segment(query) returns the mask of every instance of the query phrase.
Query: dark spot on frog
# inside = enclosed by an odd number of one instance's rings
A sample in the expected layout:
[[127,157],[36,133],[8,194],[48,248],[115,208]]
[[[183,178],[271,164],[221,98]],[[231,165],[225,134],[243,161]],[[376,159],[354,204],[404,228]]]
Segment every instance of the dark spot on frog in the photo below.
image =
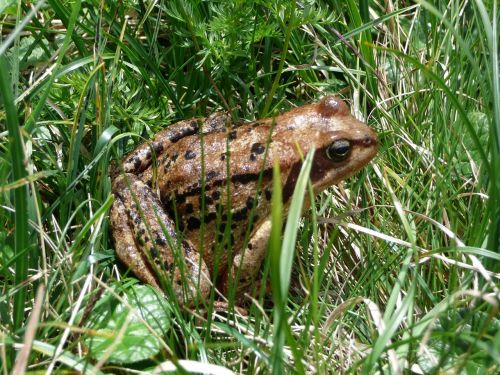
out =
[[179,155],[178,152],[174,152],[171,157],[172,162],[175,162],[177,159]]
[[150,251],[152,259],[154,260],[158,259],[159,255],[159,253],[157,249],[154,248]]
[[155,142],[153,145],[153,147],[154,151],[158,154],[162,153],[164,149],[163,144],[160,142]]
[[246,206],[234,212],[232,216],[232,219],[236,221],[241,221],[245,219],[246,219],[248,211],[247,207]]
[[235,130],[231,131],[228,135],[229,142],[230,141],[232,141],[236,139],[237,137],[237,132],[238,131]]
[[186,200],[187,196],[185,195],[179,195],[177,196],[176,197],[176,201],[178,204],[182,204],[186,202]]
[[253,249],[253,246],[251,242],[249,242],[247,246],[248,249],[251,250]]
[[265,196],[268,201],[270,201],[272,197],[272,194],[270,190],[266,189],[265,192]]
[[204,221],[206,223],[208,223],[216,219],[217,215],[216,212],[209,212],[206,216],[205,214]]
[[147,161],[151,160],[152,156],[151,150],[149,148],[147,152],[146,150],[146,155],[145,153],[144,157]]
[[219,230],[221,233],[221,234],[225,231],[227,223],[226,221],[222,221],[219,226]]
[[256,142],[258,143],[254,143],[251,148],[251,152],[257,154],[262,154],[265,150],[265,146],[263,144]]
[[220,156],[220,160],[223,161],[226,159],[226,153],[222,153]]
[[185,126],[181,128],[177,131],[172,130],[170,134],[169,135],[169,139],[172,143],[176,143],[177,142],[181,139],[187,136],[195,134],[196,130],[197,130],[198,126],[192,127],[185,123],[184,122]]
[[132,162],[134,166],[134,169],[137,170],[139,169],[142,164],[142,162],[140,158],[136,156],[136,157],[133,158]]
[[171,132],[169,136],[169,140],[173,143],[175,143],[179,141],[183,136],[182,132]]
[[183,240],[182,243],[183,248],[186,255],[190,254],[192,251],[192,249],[189,243],[185,240]]
[[206,174],[206,180],[207,182],[211,180],[217,176],[218,176],[218,172],[216,171],[211,171]]
[[259,143],[254,143],[251,148],[250,160],[253,161],[257,160],[256,156],[261,154],[265,151],[265,147],[263,144]]
[[138,235],[136,235],[135,239],[138,244],[142,246],[144,245],[144,241],[142,237]]
[[201,225],[199,218],[192,216],[187,219],[187,226],[188,230],[192,230],[199,229]]
[[149,241],[149,237],[147,236],[141,236],[139,235],[136,237],[138,241],[141,245],[144,245],[148,243]]
[[136,225],[140,225],[142,221],[139,215],[136,215],[133,220],[133,221]]
[[196,153],[191,150],[187,150],[184,156],[186,160],[190,160],[195,158],[196,157]]
[[188,203],[187,205],[186,203],[185,209],[185,213],[188,214],[192,214],[194,212],[194,208],[192,203]]
[[156,245],[162,246],[166,246],[167,244],[166,240],[160,235],[158,235],[155,240]]
[[173,268],[173,263],[171,263],[167,261],[165,261],[164,264],[164,268],[167,272],[171,273],[172,272],[174,267]]
[[184,222],[180,221],[178,224],[179,228],[179,231],[182,232],[185,230],[185,226]]
[[190,123],[191,128],[194,130],[198,128],[198,121],[196,120],[192,120]]
[[252,196],[248,197],[246,202],[246,206],[250,211],[253,208],[255,200],[254,197],[250,197]]
[[212,198],[213,200],[217,200],[219,199],[221,195],[220,191],[216,190],[212,193]]
[[[259,179],[260,175],[260,173],[241,173],[243,174],[232,175],[231,178],[231,182],[236,183],[246,184]],[[262,172],[263,178],[267,178],[272,176],[272,169],[267,169]]]
[[171,164],[171,160],[169,158],[166,163],[164,165],[164,173],[167,173],[170,169]]
[[175,208],[173,202],[169,201],[163,204],[163,208],[165,212],[169,217],[173,218],[177,217],[175,215],[176,213]]
[[[212,198],[208,196],[205,196],[205,206],[209,206],[213,204],[214,203]],[[198,199],[199,205],[201,208],[202,202],[202,196],[199,196]]]

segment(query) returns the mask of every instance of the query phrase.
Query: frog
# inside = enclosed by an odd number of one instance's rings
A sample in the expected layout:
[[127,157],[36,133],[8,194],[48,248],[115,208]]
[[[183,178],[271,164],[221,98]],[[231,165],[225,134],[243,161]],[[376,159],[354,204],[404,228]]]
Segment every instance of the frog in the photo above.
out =
[[316,102],[299,106],[281,114],[250,122],[234,124],[229,114],[218,112],[205,118],[193,118],[172,124],[139,146],[123,158],[121,165],[111,173],[114,200],[110,212],[110,229],[117,256],[139,279],[162,291],[169,290],[181,302],[187,304],[206,300],[214,289],[223,297],[232,281],[239,294],[249,288],[257,279],[266,254],[271,228],[273,165],[279,165],[282,188],[283,216],[287,214],[290,202],[305,155],[315,149],[309,178],[315,195],[355,174],[373,159],[378,149],[378,139],[375,131],[352,115],[346,103],[336,96],[329,95]]

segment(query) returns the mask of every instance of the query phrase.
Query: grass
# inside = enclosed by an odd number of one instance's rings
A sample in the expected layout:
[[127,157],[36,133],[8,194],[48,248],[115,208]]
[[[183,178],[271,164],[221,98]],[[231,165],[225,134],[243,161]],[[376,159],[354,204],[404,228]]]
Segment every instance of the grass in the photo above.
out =
[[[190,360],[218,365],[238,373],[497,373],[500,367],[499,276],[500,268],[500,91],[498,51],[498,1],[465,0],[400,2],[266,1],[205,2],[200,0],[97,2],[38,1],[34,9],[26,2],[0,1],[1,52],[0,87],[0,209],[0,366],[1,374],[75,371],[92,373],[148,371],[166,361]],[[251,120],[315,100],[327,94],[338,94],[348,101],[353,112],[378,132],[381,145],[377,158],[358,175],[320,195],[301,220],[292,217],[285,225],[297,228],[297,241],[282,241],[276,228],[262,272],[262,284],[246,316],[189,310],[139,284],[116,259],[110,240],[107,215],[112,202],[108,165],[163,127],[182,119],[228,109],[236,121]],[[264,288],[269,279],[274,292],[269,297]],[[272,220],[280,222],[278,202]],[[213,310],[213,297],[203,309]],[[279,202],[279,188],[272,199]]]

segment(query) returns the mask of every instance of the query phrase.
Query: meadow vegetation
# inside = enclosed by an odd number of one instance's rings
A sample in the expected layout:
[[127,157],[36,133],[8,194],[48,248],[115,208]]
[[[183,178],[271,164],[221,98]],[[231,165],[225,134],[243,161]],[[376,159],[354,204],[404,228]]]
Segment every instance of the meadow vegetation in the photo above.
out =
[[[500,370],[499,288],[500,266],[500,135],[499,12],[497,0],[399,1],[277,1],[127,0],[117,1],[0,1],[0,373],[131,373],[150,370],[167,361],[181,371],[209,363],[237,373],[417,373],[497,374]],[[139,282],[116,258],[109,234],[108,212],[113,200],[108,172],[110,164],[167,125],[182,119],[228,110],[236,121],[250,121],[317,100],[328,93],[338,95],[349,103],[352,113],[377,131],[381,143],[377,158],[360,173],[317,197],[312,208],[285,221],[287,231],[274,230],[259,287],[245,317],[231,307],[226,313],[213,310],[214,297],[195,309],[184,307]],[[275,223],[281,222],[278,190],[273,196]],[[308,194],[305,178],[298,195]],[[292,206],[300,213],[300,199]],[[265,293],[268,284],[276,294]]]

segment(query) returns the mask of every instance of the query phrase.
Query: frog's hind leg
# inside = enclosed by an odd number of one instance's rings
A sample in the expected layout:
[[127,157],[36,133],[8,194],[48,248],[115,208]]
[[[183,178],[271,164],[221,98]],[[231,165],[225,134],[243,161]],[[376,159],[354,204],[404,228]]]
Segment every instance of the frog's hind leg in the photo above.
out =
[[142,281],[151,285],[160,290],[161,290],[157,280],[154,276],[149,264],[137,248],[133,231],[129,225],[128,220],[124,220],[127,216],[127,212],[125,206],[121,200],[117,199],[114,202],[110,212],[110,219],[112,230],[112,235],[118,257],[125,264],[132,270],[147,270],[147,272],[141,272],[138,276]]
[[113,183],[113,191],[116,198],[111,210],[110,215],[112,234],[118,257],[142,280],[162,290],[161,286],[170,286],[180,302],[191,302],[199,298],[204,299],[210,293],[210,277],[208,269],[198,253],[189,241],[184,240],[179,244],[179,240],[173,220],[168,217],[155,194],[136,175],[126,174],[116,178]]
[[[128,173],[139,174],[146,170],[151,164],[154,156],[158,156],[171,145],[177,142],[184,137],[200,133],[207,134],[225,131],[230,125],[230,118],[228,114],[221,112],[217,112],[206,118],[195,118],[178,122],[169,126],[155,135],[154,139],[140,145],[126,156],[122,163],[123,172]],[[111,172],[112,179],[119,174],[120,169],[115,167]]]

